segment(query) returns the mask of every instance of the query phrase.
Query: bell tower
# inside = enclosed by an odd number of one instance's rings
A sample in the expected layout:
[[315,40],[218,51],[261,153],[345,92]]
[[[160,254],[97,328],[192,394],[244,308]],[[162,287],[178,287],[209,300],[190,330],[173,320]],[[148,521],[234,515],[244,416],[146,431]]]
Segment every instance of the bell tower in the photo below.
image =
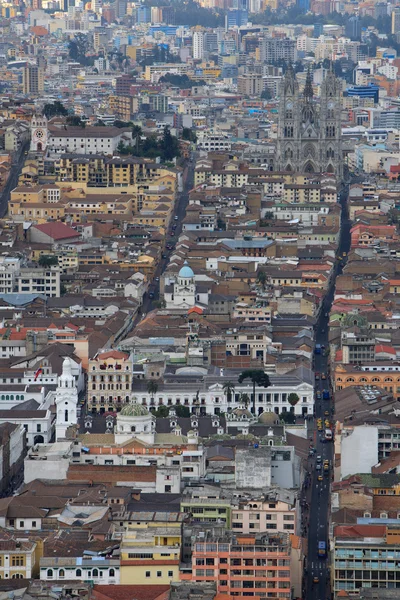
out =
[[66,357],[63,362],[62,375],[59,377],[55,400],[56,410],[56,441],[65,439],[67,428],[77,423],[77,415],[78,393],[75,379],[72,373],[72,366],[70,358]]
[[48,140],[48,125],[46,117],[41,115],[35,114],[32,118],[30,127],[31,131],[31,138],[30,151],[36,153],[45,153],[47,148]]

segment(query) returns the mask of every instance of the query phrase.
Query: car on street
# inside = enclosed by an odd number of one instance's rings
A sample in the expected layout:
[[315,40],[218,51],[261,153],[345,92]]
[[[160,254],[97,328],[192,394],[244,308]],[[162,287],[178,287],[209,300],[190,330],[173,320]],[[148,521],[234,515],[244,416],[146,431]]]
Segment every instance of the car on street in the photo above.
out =
[[314,576],[313,578],[313,582],[314,584],[318,584],[319,582],[319,578],[318,576]]
[[329,414],[330,414],[328,410],[325,410],[324,415],[325,416],[329,416]]
[[321,378],[322,380],[326,380],[326,374],[324,373],[322,373]]
[[318,463],[321,463],[322,462],[322,458],[321,455],[318,455],[316,459],[317,464]]
[[320,378],[319,373],[315,373],[315,380],[319,381]]
[[316,466],[316,470],[319,471],[320,471],[322,467],[321,468],[321,464],[317,464]]
[[322,475],[318,475],[318,478],[317,478],[319,482],[322,482],[323,480],[323,476]]
[[174,218],[175,221],[178,221],[179,218],[178,215],[175,215]]

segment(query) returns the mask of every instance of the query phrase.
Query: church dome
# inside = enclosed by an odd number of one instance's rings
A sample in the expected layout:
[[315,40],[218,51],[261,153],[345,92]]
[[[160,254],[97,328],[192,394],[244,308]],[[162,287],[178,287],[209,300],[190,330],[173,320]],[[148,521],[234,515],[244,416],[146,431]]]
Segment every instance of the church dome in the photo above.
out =
[[122,416],[126,416],[135,417],[148,416],[149,412],[145,406],[138,404],[128,404],[124,406],[120,412],[121,417]]
[[244,408],[237,408],[232,411],[232,414],[236,416],[237,418],[241,418],[245,417],[250,419],[253,418],[253,415],[248,409]]
[[259,419],[259,423],[261,423],[265,425],[270,425],[279,424],[279,420],[277,417],[276,413],[272,412],[264,412],[260,415]]
[[183,266],[180,270],[178,276],[182,278],[192,278],[194,277],[194,273],[190,266],[188,265],[187,261],[185,261]]

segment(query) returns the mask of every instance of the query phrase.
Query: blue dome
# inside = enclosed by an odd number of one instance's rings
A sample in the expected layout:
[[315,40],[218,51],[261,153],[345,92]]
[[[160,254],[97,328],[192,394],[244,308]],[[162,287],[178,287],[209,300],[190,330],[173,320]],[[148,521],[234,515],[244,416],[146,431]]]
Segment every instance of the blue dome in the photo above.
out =
[[180,270],[178,276],[182,278],[192,278],[194,277],[194,273],[190,266],[188,265],[187,261],[185,261],[183,266]]

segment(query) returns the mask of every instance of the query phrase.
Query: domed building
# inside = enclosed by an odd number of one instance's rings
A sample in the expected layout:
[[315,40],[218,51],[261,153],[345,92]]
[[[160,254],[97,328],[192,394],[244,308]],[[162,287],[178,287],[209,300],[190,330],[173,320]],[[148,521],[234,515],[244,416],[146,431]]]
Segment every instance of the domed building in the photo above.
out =
[[121,411],[117,414],[117,420],[115,432],[115,439],[116,443],[123,443],[135,437],[149,444],[154,444],[156,417],[149,412],[145,406],[135,403],[131,403],[124,406]]
[[185,261],[177,276],[174,283],[166,286],[164,292],[164,299],[166,304],[166,308],[172,310],[177,310],[185,312],[196,304],[196,293],[195,276],[193,271],[187,262]]
[[273,426],[271,425],[278,425],[280,424],[280,420],[278,416],[275,412],[263,412],[259,417],[258,421],[260,424]]

